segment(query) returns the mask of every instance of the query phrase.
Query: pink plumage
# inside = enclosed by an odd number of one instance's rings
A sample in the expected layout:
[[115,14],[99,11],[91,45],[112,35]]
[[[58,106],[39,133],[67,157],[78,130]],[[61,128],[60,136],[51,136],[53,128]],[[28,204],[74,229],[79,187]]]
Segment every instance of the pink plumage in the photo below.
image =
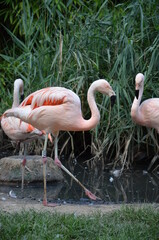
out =
[[134,99],[131,109],[131,116],[133,121],[139,125],[145,126],[151,128],[155,128],[159,134],[159,98],[152,98],[148,99],[141,103],[141,101],[144,89],[144,75],[141,73],[136,74],[135,83],[136,96]]
[[[87,97],[88,104],[90,108],[91,114],[91,118],[87,120],[83,118],[81,107],[81,102],[78,96],[72,91],[68,89],[61,87],[50,87],[39,90],[31,94],[23,101],[19,107],[6,111],[4,114],[5,117],[13,116],[18,118],[25,122],[30,124],[40,130],[45,130],[46,133],[52,133],[55,138],[54,147],[55,145],[55,164],[56,164],[68,173],[79,183],[79,181],[63,166],[58,157],[58,135],[59,131],[84,131],[89,130],[95,127],[99,122],[100,118],[100,114],[95,101],[95,91],[99,92],[110,97],[113,103],[115,99],[115,93],[109,83],[105,79],[100,79],[92,83],[88,90]],[[44,166],[44,205],[47,205],[46,190],[46,169]],[[84,189],[87,196],[94,200],[98,198],[93,194],[80,183],[80,184]],[[45,159],[46,153],[47,138],[45,138],[45,142],[43,152],[44,159]],[[43,161],[46,163],[46,160]]]
[[[7,136],[11,139],[15,141],[28,141],[40,137],[38,136],[42,136],[44,133],[41,131],[32,126],[30,123],[23,122],[19,119],[14,117],[4,118],[2,115],[1,121],[1,125],[3,130]],[[23,81],[20,79],[16,79],[14,83],[14,87],[13,100],[12,109],[19,106],[19,94],[24,94],[23,89]]]
[[95,127],[99,122],[100,118],[100,114],[97,107],[94,94],[97,91],[109,96],[116,96],[110,85],[106,80],[101,79],[92,83],[88,91],[87,99],[92,114],[89,120],[84,119],[82,114],[81,107],[81,103],[79,97],[72,91],[68,89],[60,87],[54,87],[46,88],[37,91],[30,95],[23,101],[19,107],[9,111],[5,112],[5,116],[14,116],[19,118],[23,121],[29,123],[40,130],[44,130],[47,132],[51,132],[54,136],[60,131],[84,131],[89,130]]
[[[23,142],[24,144],[24,157],[22,163],[22,188],[23,190],[24,180],[24,170],[26,162],[26,147],[25,143],[29,142],[40,137],[40,138],[43,137],[44,133],[44,132],[39,130],[34,127],[29,123],[24,122],[20,119],[13,116],[6,118],[3,116],[2,115],[1,122],[1,126],[6,135],[12,140],[16,142]],[[23,81],[20,79],[16,79],[14,83],[14,88],[13,99],[12,110],[19,106],[19,95],[24,95],[24,88]]]

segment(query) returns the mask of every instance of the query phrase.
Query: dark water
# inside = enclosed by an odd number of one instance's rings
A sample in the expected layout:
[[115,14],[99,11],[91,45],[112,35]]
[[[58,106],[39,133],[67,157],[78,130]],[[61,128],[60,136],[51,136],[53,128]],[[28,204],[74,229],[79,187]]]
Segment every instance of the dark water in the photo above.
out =
[[[125,172],[120,175],[116,176],[113,175],[113,172],[107,171],[100,171],[96,170],[90,171],[84,167],[77,164],[74,168],[69,169],[83,184],[97,196],[103,199],[97,203],[103,204],[116,203],[159,203],[159,172],[149,173],[144,170],[138,170],[130,172]],[[47,196],[49,201],[53,202],[90,204],[92,201],[88,199],[81,187],[65,173],[64,174],[65,179],[64,182],[50,183],[47,184]],[[38,201],[42,201],[43,195],[43,183],[38,183],[34,184],[25,185],[23,193],[20,185],[8,185],[0,184],[0,200],[6,200],[7,198],[14,197],[14,193],[18,199],[24,199]]]

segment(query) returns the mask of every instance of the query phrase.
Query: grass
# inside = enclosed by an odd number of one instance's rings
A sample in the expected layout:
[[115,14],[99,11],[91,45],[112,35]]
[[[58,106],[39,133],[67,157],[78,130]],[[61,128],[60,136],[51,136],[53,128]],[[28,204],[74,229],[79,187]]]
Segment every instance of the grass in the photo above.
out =
[[46,239],[93,239],[97,240],[108,239],[126,240],[131,239],[131,240],[135,239],[143,239],[141,240],[148,239],[155,240],[159,239],[159,211],[155,211],[155,209],[150,207],[145,207],[138,209],[133,208],[135,207],[124,207],[123,209],[108,214],[102,215],[100,213],[89,216],[77,216],[73,214],[68,215],[60,214],[52,214],[47,212],[39,213],[32,211],[17,213],[12,213],[12,214],[1,212],[0,215],[0,240],[17,239],[41,239],[39,240]]

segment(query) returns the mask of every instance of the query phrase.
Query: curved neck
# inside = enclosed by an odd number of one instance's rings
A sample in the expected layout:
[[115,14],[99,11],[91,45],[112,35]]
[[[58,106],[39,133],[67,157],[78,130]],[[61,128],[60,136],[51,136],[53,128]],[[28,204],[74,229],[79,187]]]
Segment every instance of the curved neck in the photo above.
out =
[[96,90],[94,86],[92,85],[91,85],[88,91],[87,96],[88,105],[89,105],[91,112],[91,118],[88,120],[83,119],[81,126],[82,130],[85,131],[89,130],[95,127],[99,122],[100,118],[100,114],[95,101],[95,92]]
[[138,104],[140,105],[143,93],[144,86],[142,84],[142,86],[139,91]]
[[14,83],[14,87],[13,100],[12,108],[18,107],[19,105],[19,94],[22,94],[20,95],[24,94],[24,90],[23,81],[21,79],[17,79]]
[[136,118],[138,115],[139,108],[141,101],[143,93],[144,86],[142,86],[139,90],[139,95],[138,100],[135,96],[132,106],[131,111],[132,118]]

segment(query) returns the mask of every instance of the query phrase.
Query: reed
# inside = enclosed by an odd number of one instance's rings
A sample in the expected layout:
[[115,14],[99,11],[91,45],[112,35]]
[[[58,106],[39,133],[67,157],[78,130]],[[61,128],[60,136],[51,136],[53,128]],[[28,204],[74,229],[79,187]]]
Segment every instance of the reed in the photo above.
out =
[[[117,94],[117,102],[114,108],[110,109],[109,100],[97,95],[96,98],[101,114],[101,120],[100,124],[96,129],[91,131],[91,150],[102,163],[103,168],[108,162],[115,166],[119,165],[122,169],[129,168],[133,161],[134,153],[142,148],[147,149],[147,155],[152,149],[155,153],[157,147],[155,142],[149,135],[147,129],[134,125],[131,119],[130,114],[131,105],[134,97],[134,81],[135,75],[139,72],[145,73],[145,81],[144,98],[155,97],[159,96],[158,86],[159,68],[158,64],[159,56],[158,52],[159,44],[158,21],[159,23],[159,5],[157,0],[126,1],[119,4],[117,1],[88,1],[69,1],[67,4],[62,1],[45,1],[37,5],[38,1],[17,1],[15,6],[8,0],[7,5],[3,5],[0,15],[7,21],[3,21],[3,30],[8,37],[8,41],[2,40],[3,50],[0,55],[1,60],[0,64],[1,68],[0,78],[1,96],[1,113],[11,105],[12,93],[12,87],[14,79],[20,76],[25,82],[25,89],[26,95],[40,88],[48,86],[63,86],[72,89],[81,97],[83,112],[86,119],[90,114],[86,99],[87,90],[91,82],[100,78],[104,78],[108,80]],[[153,136],[156,140],[156,133],[152,131]],[[66,142],[70,143],[68,134]],[[64,142],[64,150],[68,144]],[[16,5],[16,11],[11,11]]]

